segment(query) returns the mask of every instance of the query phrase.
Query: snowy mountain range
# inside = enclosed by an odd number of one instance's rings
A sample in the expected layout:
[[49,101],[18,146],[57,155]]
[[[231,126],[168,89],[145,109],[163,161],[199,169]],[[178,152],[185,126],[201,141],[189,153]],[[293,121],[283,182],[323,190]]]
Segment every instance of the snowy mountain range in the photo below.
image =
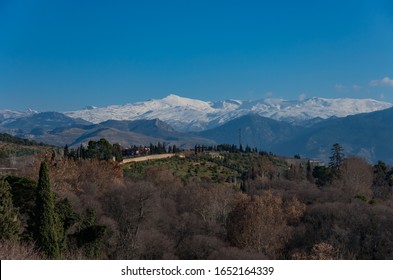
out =
[[204,101],[195,99],[185,98],[172,94],[162,99],[146,101],[123,105],[115,105],[98,108],[93,106],[77,111],[65,112],[65,114],[73,118],[80,118],[93,123],[99,123],[108,120],[124,120],[159,119],[167,123],[177,130],[182,132],[201,131],[219,126],[231,120],[251,113],[276,120],[285,121],[294,124],[317,118],[323,119],[327,119],[331,117],[345,117],[345,116],[377,111],[392,107],[391,103],[379,101],[371,99],[351,99],[347,98],[341,99],[312,98],[299,101],[289,101],[281,99],[267,99],[256,101],[224,100],[225,101]]
[[7,110],[0,110],[0,133],[6,133],[48,144],[63,146],[67,144],[72,147],[84,145],[91,139],[105,138],[114,143],[118,143],[126,147],[132,145],[147,145],[160,142],[187,149],[197,144],[209,145],[220,144],[241,144],[282,155],[290,156],[296,154],[311,158],[327,160],[332,143],[340,143],[348,154],[361,156],[372,162],[382,160],[393,165],[393,149],[388,140],[393,138],[393,104],[369,99],[335,99],[313,98],[302,101],[289,101],[278,99],[267,99],[259,101],[247,101],[229,100],[214,102],[209,102],[170,95],[162,99],[123,105],[117,105],[99,108],[87,107],[81,110],[67,113],[26,111],[22,112]]

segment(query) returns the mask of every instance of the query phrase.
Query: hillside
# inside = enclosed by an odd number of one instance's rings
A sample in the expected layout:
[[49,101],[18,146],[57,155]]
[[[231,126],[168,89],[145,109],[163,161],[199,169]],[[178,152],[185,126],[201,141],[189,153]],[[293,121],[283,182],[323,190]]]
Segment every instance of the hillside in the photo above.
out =
[[1,160],[0,165],[10,166],[10,161],[9,163],[10,158],[14,158],[27,156],[44,153],[51,151],[54,147],[41,143],[37,143],[37,142],[3,133],[0,133],[0,158]]
[[86,144],[90,140],[97,140],[104,137],[113,143],[118,143],[124,146],[139,145],[148,145],[151,143],[165,142],[178,147],[188,148],[194,146],[196,143],[210,145],[215,141],[175,131],[171,126],[157,119],[150,120],[122,121],[109,120],[99,124],[93,124],[80,119],[74,119],[60,113],[52,112],[45,112],[21,118],[0,126],[0,131],[31,139],[32,140],[58,146],[62,146],[66,145],[73,146],[78,146],[82,144]]
[[249,115],[243,116],[233,120],[219,127],[204,131],[199,133],[200,136],[211,139],[218,143],[223,143],[247,146],[256,147],[259,149],[271,151],[274,145],[294,136],[301,129],[288,123],[274,120],[254,114]]
[[214,140],[219,143],[225,143],[239,145],[239,141],[244,146],[256,147],[261,150],[271,151],[276,154],[288,156],[292,156],[298,154],[305,157],[328,161],[331,147],[334,143],[339,143],[344,147],[346,155],[354,155],[362,157],[371,162],[377,162],[379,159],[393,165],[393,149],[388,140],[393,138],[393,108],[389,109],[339,118],[332,118],[325,120],[318,120],[314,122],[309,121],[307,126],[298,126],[254,115],[248,115],[231,121],[219,127],[199,133],[199,135]]
[[11,133],[24,137],[29,135],[36,136],[42,135],[48,132],[57,128],[68,127],[79,125],[87,125],[91,123],[81,119],[76,119],[72,118],[60,113],[56,112],[43,112],[22,117],[18,118],[11,122],[8,122],[0,126],[0,131]]

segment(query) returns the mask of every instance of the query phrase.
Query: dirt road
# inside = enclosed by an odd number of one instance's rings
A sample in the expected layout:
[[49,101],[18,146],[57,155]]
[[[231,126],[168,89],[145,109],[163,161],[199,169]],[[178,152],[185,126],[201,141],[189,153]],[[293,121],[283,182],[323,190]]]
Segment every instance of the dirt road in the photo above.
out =
[[153,155],[138,157],[125,159],[119,164],[124,164],[132,162],[137,162],[149,160],[161,159],[168,158],[175,156],[177,154],[156,154],[158,155]]

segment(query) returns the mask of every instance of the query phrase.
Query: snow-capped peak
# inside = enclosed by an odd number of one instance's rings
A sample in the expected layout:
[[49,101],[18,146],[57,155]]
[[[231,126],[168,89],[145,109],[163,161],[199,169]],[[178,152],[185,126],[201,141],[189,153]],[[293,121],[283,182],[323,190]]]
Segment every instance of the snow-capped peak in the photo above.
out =
[[87,106],[82,109],[86,110],[91,110],[99,108],[98,107],[90,105],[91,106]]
[[171,94],[160,100],[155,100],[158,102],[166,103],[168,105],[172,107],[188,107],[198,109],[203,109],[210,108],[210,104],[207,102],[195,99],[188,98],[182,97],[179,96],[174,94]]
[[38,113],[39,112],[31,109],[28,109],[24,111],[5,110],[0,110],[0,125],[11,122],[19,118],[33,115]]
[[198,131],[214,127],[241,116],[252,113],[258,114],[262,116],[294,123],[318,117],[324,119],[334,116],[339,117],[356,114],[376,111],[388,108],[393,106],[393,104],[369,99],[334,99],[320,98],[316,97],[299,101],[291,101],[280,99],[268,99],[256,101],[225,100],[221,101],[205,101],[183,97],[173,94],[171,94],[162,99],[156,99],[124,105],[115,105],[99,108],[69,112],[64,113],[71,117],[78,117],[96,123],[111,119],[120,120],[159,119],[166,122],[176,129],[182,131]]

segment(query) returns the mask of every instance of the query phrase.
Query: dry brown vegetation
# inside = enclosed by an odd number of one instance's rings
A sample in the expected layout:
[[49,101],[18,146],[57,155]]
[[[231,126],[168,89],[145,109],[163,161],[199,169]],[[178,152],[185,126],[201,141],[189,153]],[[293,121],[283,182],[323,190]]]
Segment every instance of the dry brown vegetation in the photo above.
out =
[[[152,166],[139,176],[125,176],[121,166],[114,162],[89,159],[76,160],[60,158],[48,158],[51,183],[57,197],[58,207],[63,199],[67,198],[71,205],[76,217],[66,229],[62,258],[77,259],[319,259],[393,259],[393,204],[391,186],[391,167],[373,166],[361,159],[352,157],[345,160],[337,174],[324,186],[317,186],[314,178],[303,162],[293,165],[288,165],[264,155],[253,155],[247,160],[256,162],[244,174],[242,191],[238,183],[192,180],[185,182],[164,166]],[[24,219],[20,237],[21,243],[1,243],[1,258],[22,259],[42,258],[37,248],[24,240],[30,240],[28,220],[30,213],[20,209]],[[34,162],[30,162],[17,174],[37,180],[39,162],[44,158],[39,158]],[[99,235],[91,237],[89,230],[104,229]],[[60,211],[65,222],[74,214]]]

